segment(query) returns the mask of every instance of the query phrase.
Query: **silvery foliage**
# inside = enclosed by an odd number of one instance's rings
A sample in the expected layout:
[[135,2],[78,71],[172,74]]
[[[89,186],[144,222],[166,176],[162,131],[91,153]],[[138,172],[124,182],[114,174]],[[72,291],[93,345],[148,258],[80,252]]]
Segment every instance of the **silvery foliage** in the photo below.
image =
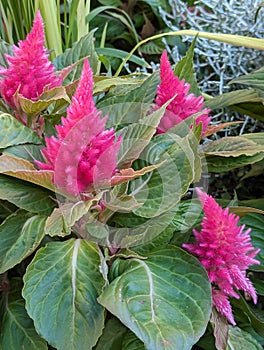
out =
[[[187,4],[181,0],[168,0],[171,7],[171,13],[167,13],[160,7],[160,14],[165,23],[171,30],[176,31],[183,29],[188,29],[218,33],[222,33],[263,38],[264,32],[264,8],[260,10],[255,22],[255,15],[261,0],[205,0],[197,1],[190,11]],[[234,46],[224,43],[198,38],[195,49],[194,66],[201,91],[214,96],[230,91],[234,86],[228,84],[233,78],[250,72],[264,66],[264,58],[263,51],[256,50],[244,47]],[[224,130],[226,136],[239,133],[241,135],[247,126],[247,131],[254,131],[260,122],[245,116],[244,122],[242,126],[238,126],[230,127]],[[211,123],[216,124],[222,121],[232,121],[236,119],[242,119],[237,112],[233,113],[226,110],[219,110],[215,112]],[[176,63],[181,58],[176,46],[171,51],[168,45],[166,45]],[[193,38],[187,36],[182,39],[189,45]]]
[[[181,0],[169,0],[171,11],[170,15],[160,8],[160,13],[162,18],[169,28],[175,31],[186,28],[201,31],[205,31],[215,33],[224,33],[263,38],[264,32],[264,11],[260,9],[256,22],[254,18],[261,0],[207,0],[197,1],[191,12],[188,9],[188,5]],[[264,56],[262,51],[245,48],[199,38],[197,41],[195,51],[195,69],[202,91],[211,94],[221,94],[230,90],[228,82],[235,77],[247,73],[263,66],[264,64]],[[179,56],[176,46],[171,53],[176,62],[179,58]],[[191,37],[184,37],[183,40],[190,42],[194,39]]]

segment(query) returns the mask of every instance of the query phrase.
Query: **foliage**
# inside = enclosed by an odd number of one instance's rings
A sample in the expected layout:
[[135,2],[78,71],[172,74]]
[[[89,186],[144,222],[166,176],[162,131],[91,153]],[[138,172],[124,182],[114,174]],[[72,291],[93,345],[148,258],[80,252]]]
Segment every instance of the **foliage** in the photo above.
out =
[[[1,321],[0,348],[5,349],[83,349],[161,349],[210,349],[232,349],[241,344],[249,349],[260,349],[264,342],[263,313],[263,252],[256,257],[260,264],[251,266],[249,275],[258,295],[258,302],[255,306],[247,295],[240,295],[240,299],[230,298],[236,326],[228,327],[227,320],[212,306],[212,287],[204,266],[197,258],[182,248],[183,244],[193,243],[192,229],[199,227],[203,216],[201,204],[195,197],[194,187],[201,187],[206,191],[206,176],[249,166],[255,171],[263,171],[264,148],[263,133],[247,134],[210,141],[208,137],[227,125],[209,126],[203,136],[201,123],[195,123],[200,114],[192,115],[158,136],[156,130],[168,107],[175,99],[175,94],[157,109],[153,108],[159,82],[159,73],[121,75],[122,69],[129,58],[137,65],[146,65],[145,61],[132,54],[154,39],[160,40],[164,37],[197,36],[263,50],[263,40],[226,34],[200,33],[190,30],[165,33],[141,40],[136,28],[118,1],[100,1],[100,6],[91,9],[88,1],[62,1],[65,28],[58,27],[59,7],[55,2],[21,1],[16,13],[26,14],[23,31],[18,19],[11,23],[12,3],[6,1],[1,24],[10,22],[10,26],[0,30],[10,36],[13,26],[17,28],[13,40],[22,39],[31,27],[34,11],[38,6],[46,23],[47,44],[54,48],[52,63],[64,85],[52,89],[46,88],[37,98],[29,99],[16,91],[16,106],[10,106],[2,93],[0,103],[0,235],[1,239],[0,256]],[[101,136],[109,132],[121,141],[114,170],[107,184],[95,183],[76,194],[56,186],[56,168],[61,162],[60,155],[54,164],[47,159],[49,145],[59,144],[58,151],[62,157],[67,144],[74,148],[67,150],[67,158],[77,154],[72,142],[79,146],[87,134],[101,123],[106,125]],[[224,107],[242,111],[252,111],[253,117],[263,118],[264,86],[263,71],[256,71],[250,75],[233,80],[248,87],[208,99],[204,105],[212,110]],[[242,216],[240,223],[252,228],[251,237],[254,247],[263,250],[263,199],[242,202],[239,198],[230,203],[230,210]],[[105,48],[107,26],[111,30],[110,20],[132,32],[131,53],[123,53],[124,60],[112,75],[112,63],[108,60]],[[195,45],[194,41],[185,57],[173,68],[180,78],[192,85],[191,92],[200,95],[192,63]],[[85,118],[73,119],[73,113],[83,108],[89,102],[90,112],[107,117],[92,125],[82,124]],[[128,13],[140,13],[142,5],[157,17],[158,6],[168,6],[166,1],[144,1],[135,6],[131,0]],[[87,66],[87,56],[93,73],[93,95],[83,101],[76,91],[85,83],[86,93],[92,89],[92,82],[83,78],[83,63]],[[0,41],[2,73],[9,66],[3,54],[12,54],[12,48],[6,41]],[[110,19],[99,37],[92,24],[97,15],[100,21]],[[48,8],[57,20],[48,23]],[[50,39],[60,38],[55,47],[49,39],[49,32],[54,34]],[[36,164],[47,164],[49,168],[39,170]],[[65,179],[69,179],[69,170],[65,169]],[[107,75],[99,74],[101,70],[107,70]],[[71,114],[71,124],[67,122]],[[112,51],[113,56],[120,52]]]

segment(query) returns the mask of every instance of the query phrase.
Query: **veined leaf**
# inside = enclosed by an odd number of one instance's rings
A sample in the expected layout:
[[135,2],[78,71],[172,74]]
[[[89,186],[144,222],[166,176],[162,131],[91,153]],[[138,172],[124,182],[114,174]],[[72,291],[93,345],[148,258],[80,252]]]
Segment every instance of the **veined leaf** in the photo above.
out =
[[226,350],[232,350],[236,349],[243,350],[262,350],[263,348],[260,343],[259,343],[247,332],[237,327],[229,327],[229,333]]
[[196,41],[196,37],[192,42],[192,43],[186,54],[176,65],[174,69],[174,71],[175,75],[179,77],[180,80],[184,79],[184,80],[190,84],[190,88],[189,92],[193,93],[197,96],[201,95],[195,76],[193,65],[194,49]]
[[233,137],[224,137],[220,139],[211,142],[203,146],[203,151],[206,155],[226,157],[238,157],[242,155],[252,156],[260,152],[264,152],[264,145],[258,145],[253,141],[243,137],[244,136],[237,136]]
[[171,246],[164,249],[157,249],[150,253],[147,260],[134,259],[124,260],[117,259],[112,266],[111,273],[113,280],[98,299],[100,303],[116,316],[144,342],[146,349],[189,350],[205,331],[211,311],[211,287],[206,273],[199,262],[193,257],[181,249]]
[[[144,177],[133,180],[130,184],[129,194],[135,196],[136,200],[143,205],[134,211],[136,215],[147,217],[157,216],[175,206],[186,192],[189,186],[196,178],[200,176],[200,167],[198,163],[200,160],[197,150],[197,140],[194,135],[190,132],[192,136],[188,135],[182,139],[176,135],[168,134],[160,135],[154,138],[153,142],[148,145],[141,158],[151,164],[166,160],[167,161],[151,174]],[[192,143],[192,137],[194,143]]]
[[253,245],[256,248],[260,248],[261,250],[256,257],[257,260],[260,261],[260,265],[256,265],[250,266],[250,270],[257,271],[264,271],[264,252],[263,248],[264,244],[263,230],[264,224],[264,216],[259,214],[254,213],[250,213],[243,217],[239,220],[239,224],[245,224],[247,228],[251,228],[251,230],[250,234]]
[[[88,57],[92,69],[95,75],[97,71],[98,62],[98,58],[96,53],[94,49],[94,30],[84,36],[77,42],[73,44],[72,48],[66,49],[63,54],[56,57],[53,62],[58,71],[74,63],[82,58]],[[78,65],[75,70],[71,72],[65,80],[65,85],[79,78],[82,70],[82,66]]]
[[50,193],[41,188],[20,180],[4,175],[0,174],[0,199],[6,200],[14,204],[18,207],[27,210],[31,212],[45,215],[49,215],[53,209],[56,205],[55,201],[50,197]]
[[226,107],[231,107],[231,109],[233,105],[241,104],[239,103],[253,102],[257,103],[257,102],[261,103],[261,100],[255,90],[251,89],[243,89],[241,90],[233,91],[217,96],[213,97],[208,100],[207,99],[204,103],[205,107],[206,107],[212,110],[218,109]]
[[120,125],[124,125],[138,122],[141,118],[146,116],[147,110],[148,112],[155,96],[158,82],[159,78],[157,74],[153,74],[145,80],[138,88],[133,85],[133,89],[128,92],[124,89],[120,95],[107,97],[100,101],[97,105],[98,109],[103,110],[104,115],[108,115],[107,127],[115,126],[120,128]]
[[12,116],[6,113],[2,113],[0,110],[0,148],[4,148],[15,145],[30,143],[37,144],[41,144],[41,140],[32,130],[25,126],[17,120]]
[[156,130],[168,104],[164,104],[162,107],[155,111],[151,114],[139,120],[139,122],[137,123],[130,124],[117,132],[117,138],[120,134],[122,137],[122,141],[119,152],[118,157],[118,163],[119,167],[126,167],[131,166],[132,162],[137,159],[144,149],[149,143],[151,139],[156,132]]
[[247,85],[252,88],[259,89],[264,91],[264,68],[262,68],[254,72],[250,73],[246,75],[243,75],[232,80],[231,81],[229,84],[233,84],[236,83],[244,85]]
[[102,332],[104,325],[104,310],[97,302],[97,297],[101,292],[104,285],[105,281],[99,270],[101,262],[97,246],[93,243],[78,239],[71,239],[63,242],[53,242],[49,243],[38,251],[30,264],[24,277],[24,287],[22,293],[26,301],[26,308],[29,315],[34,321],[37,332],[44,338],[54,347],[59,350],[71,350],[82,349],[84,345],[87,349],[91,349],[96,343]]
[[36,170],[30,162],[26,160],[13,157],[6,154],[0,156],[0,173],[7,175],[36,184],[51,190],[56,190],[52,182],[53,172],[54,171]]
[[59,87],[55,87],[47,91],[40,95],[37,101],[33,101],[24,97],[24,96],[18,93],[16,97],[18,103],[23,112],[30,116],[33,115],[37,115],[44,110],[53,103],[61,103],[62,100],[64,104],[66,101],[69,105],[72,102],[67,94],[65,87],[61,86]]
[[37,333],[34,327],[33,321],[30,318],[26,312],[23,299],[9,301],[7,296],[4,305],[5,305],[3,317],[1,325],[0,346],[1,349],[16,349],[39,350],[47,350],[48,348],[47,344]]
[[45,229],[46,234],[50,235],[51,237],[56,236],[65,236],[70,234],[70,228],[80,219],[86,214],[87,214],[90,208],[93,204],[97,204],[101,197],[103,193],[99,193],[99,194],[90,200],[61,204],[59,208],[55,208],[51,215],[47,218]]
[[30,255],[37,247],[44,236],[44,228],[46,217],[36,215],[23,211],[18,211],[7,218],[0,226],[0,238],[1,242],[0,249],[0,273],[3,273],[19,263],[26,257]]
[[262,152],[261,152],[251,156],[242,155],[238,157],[231,157],[209,156],[211,155],[206,156],[206,165],[209,172],[218,173],[222,172],[226,172],[236,168],[242,167],[247,165],[256,163],[264,159],[264,153]]
[[33,165],[35,161],[36,160],[43,161],[43,157],[41,151],[43,147],[43,145],[37,145],[29,143],[27,144],[22,144],[8,147],[4,149],[2,153],[10,155],[19,158],[30,161]]

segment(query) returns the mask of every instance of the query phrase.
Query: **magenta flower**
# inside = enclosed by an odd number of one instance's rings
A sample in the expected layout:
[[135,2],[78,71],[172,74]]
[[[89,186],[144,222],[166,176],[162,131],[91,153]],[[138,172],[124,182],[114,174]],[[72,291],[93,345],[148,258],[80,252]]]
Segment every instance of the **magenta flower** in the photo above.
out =
[[192,94],[188,94],[191,85],[175,76],[168,59],[166,50],[164,50],[161,57],[160,64],[160,83],[158,87],[157,94],[155,101],[156,104],[154,108],[157,109],[176,95],[172,102],[168,105],[157,129],[157,133],[163,133],[195,113],[202,112],[202,113],[196,120],[197,125],[202,121],[202,133],[204,133],[211,119],[208,115],[210,111],[208,108],[202,109],[204,100],[202,96],[197,97]]
[[188,251],[197,255],[201,263],[207,271],[212,287],[213,304],[220,313],[226,317],[231,324],[236,325],[234,320],[230,303],[228,299],[229,296],[239,299],[239,296],[235,290],[242,290],[250,295],[255,303],[257,302],[257,296],[254,288],[251,282],[246,276],[246,271],[250,265],[260,263],[253,258],[259,253],[260,249],[255,249],[251,243],[249,233],[251,229],[244,231],[244,226],[237,226],[239,217],[229,212],[228,208],[222,209],[211,196],[203,192],[199,189],[196,189],[199,198],[203,206],[205,216],[202,221],[202,227],[201,232],[193,231],[195,238],[195,244],[182,244]]
[[93,79],[92,71],[89,64],[87,58],[84,62],[83,70],[78,87],[72,99],[72,103],[67,110],[67,116],[61,120],[61,125],[56,126],[58,137],[46,138],[46,149],[41,150],[47,163],[36,161],[36,163],[41,169],[54,170],[54,184],[59,188],[71,194],[75,195],[88,190],[92,186],[109,185],[112,176],[116,169],[116,159],[121,140],[120,137],[115,143],[115,132],[113,128],[109,130],[105,130],[105,126],[107,117],[100,118],[101,112],[97,110],[94,104],[92,95]]
[[10,68],[0,68],[0,75],[4,77],[4,79],[0,79],[0,93],[7,104],[13,108],[17,108],[14,98],[16,92],[20,93],[24,97],[35,101],[42,92],[46,89],[50,89],[61,85],[62,80],[54,75],[55,68],[48,58],[47,50],[44,46],[45,39],[44,34],[44,25],[39,11],[38,10],[31,31],[27,36],[25,40],[19,42],[18,47],[14,45],[13,48],[14,56],[5,55]]

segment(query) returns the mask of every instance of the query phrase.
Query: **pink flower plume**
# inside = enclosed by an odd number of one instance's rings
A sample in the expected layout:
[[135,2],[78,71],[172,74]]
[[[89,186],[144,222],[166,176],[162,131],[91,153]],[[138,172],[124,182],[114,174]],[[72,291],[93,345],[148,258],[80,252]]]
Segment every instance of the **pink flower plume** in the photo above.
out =
[[160,83],[158,87],[157,94],[155,101],[156,104],[154,108],[157,109],[161,107],[165,103],[175,96],[172,102],[168,105],[157,129],[157,133],[163,133],[192,115],[199,112],[203,113],[195,120],[197,125],[202,121],[202,133],[204,133],[211,119],[207,114],[211,111],[206,108],[202,110],[204,101],[202,96],[197,97],[192,94],[188,94],[191,85],[175,76],[168,59],[166,50],[164,50],[161,57],[160,64]]
[[68,107],[66,118],[62,118],[61,125],[56,125],[57,137],[46,138],[46,149],[41,150],[46,160],[46,164],[36,161],[37,165],[42,169],[54,170],[54,182],[57,187],[71,194],[76,195],[84,191],[88,190],[91,185],[109,185],[112,176],[116,169],[116,159],[121,140],[120,138],[115,143],[115,132],[113,128],[109,130],[105,130],[106,118],[100,118],[101,112],[97,110],[94,104],[92,95],[93,79],[92,71],[89,64],[87,58],[84,62],[83,69],[79,84],[72,99],[72,104]]
[[213,304],[220,313],[226,317],[231,324],[235,325],[231,307],[228,297],[230,296],[238,299],[240,297],[235,290],[241,290],[249,294],[252,298],[255,304],[257,301],[257,296],[254,288],[251,282],[246,276],[246,271],[250,265],[259,264],[254,258],[260,250],[253,247],[250,238],[250,229],[244,230],[244,226],[238,226],[239,217],[230,212],[226,209],[221,208],[213,198],[200,190],[196,189],[199,198],[202,204],[204,212],[204,217],[201,224],[202,228],[200,232],[193,230],[195,240],[195,244],[182,244],[188,251],[198,256],[201,263],[207,271],[212,286]]
[[45,89],[50,89],[57,86],[61,86],[62,80],[54,75],[55,68],[48,58],[47,50],[44,46],[45,39],[44,34],[44,25],[39,11],[37,11],[33,26],[30,32],[27,36],[25,40],[19,42],[17,46],[13,45],[14,56],[6,55],[5,56],[9,65],[8,69],[2,68],[0,70],[0,75],[4,77],[4,78],[0,80],[0,92],[6,103],[11,107],[15,108],[14,96],[17,91],[26,98],[33,100],[37,99],[40,94],[44,92]]

